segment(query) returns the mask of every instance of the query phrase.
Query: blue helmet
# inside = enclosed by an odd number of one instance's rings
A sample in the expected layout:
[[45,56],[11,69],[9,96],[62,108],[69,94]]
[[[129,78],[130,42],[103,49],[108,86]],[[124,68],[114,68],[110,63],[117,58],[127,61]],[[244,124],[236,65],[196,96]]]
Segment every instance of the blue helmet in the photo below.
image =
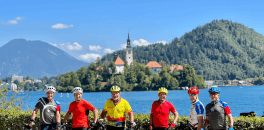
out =
[[216,86],[212,86],[209,90],[209,93],[215,92],[216,93],[220,93],[220,89]]

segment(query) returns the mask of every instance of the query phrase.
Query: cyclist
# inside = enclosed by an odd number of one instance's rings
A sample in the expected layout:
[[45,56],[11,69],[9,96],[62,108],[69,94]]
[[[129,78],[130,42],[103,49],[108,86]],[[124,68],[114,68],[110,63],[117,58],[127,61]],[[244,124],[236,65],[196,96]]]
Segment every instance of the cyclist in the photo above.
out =
[[[153,130],[168,130],[169,122],[169,115],[171,111],[174,115],[174,118],[173,123],[170,124],[170,128],[174,128],[176,124],[178,118],[178,114],[174,106],[169,102],[165,100],[167,96],[168,91],[166,88],[162,87],[160,89],[159,87],[158,94],[159,100],[154,101],[152,105],[150,117],[150,124],[149,126],[150,130],[155,129]],[[154,128],[153,127],[154,124]]]
[[129,119],[131,122],[130,126],[134,127],[136,124],[134,121],[134,116],[131,107],[128,102],[124,99],[120,97],[120,87],[116,86],[112,86],[110,90],[111,92],[112,98],[108,99],[106,102],[104,106],[104,108],[101,114],[101,118],[99,121],[100,124],[102,124],[104,118],[107,116],[107,121],[108,119],[107,126],[107,130],[124,130],[126,126],[125,124],[126,120],[125,112],[128,113],[129,117]]
[[195,87],[190,87],[188,91],[189,97],[192,103],[192,106],[190,112],[190,119],[189,121],[191,125],[196,129],[193,130],[204,130],[203,125],[204,110],[204,107],[202,103],[198,98],[199,93],[199,89]]
[[234,130],[233,127],[233,119],[231,113],[231,111],[229,107],[226,102],[224,102],[219,99],[220,95],[220,90],[218,87],[214,86],[212,86],[209,90],[211,101],[211,103],[207,104],[206,107],[206,128],[210,123],[210,127],[214,130],[216,129],[219,130],[226,130],[227,128],[226,117],[227,115],[230,125],[230,126],[229,130]]
[[70,106],[69,104],[69,109],[67,114],[62,122],[63,124],[71,115],[72,112],[73,114],[72,122],[73,124],[72,129],[75,130],[87,130],[89,127],[89,120],[88,118],[89,110],[94,112],[94,117],[93,121],[90,125],[90,127],[94,127],[97,119],[98,113],[98,112],[95,108],[95,107],[85,100],[82,99],[83,89],[80,87],[76,87],[73,89],[73,93],[74,95],[75,101],[71,102]]
[[40,109],[40,122],[39,122],[41,130],[46,130],[59,129],[61,125],[60,108],[60,104],[59,102],[54,100],[53,98],[56,92],[56,88],[52,86],[48,86],[47,89],[46,93],[47,97],[44,97],[40,98],[35,106],[35,108],[33,111],[29,125],[31,128],[35,123],[35,118],[39,109]]

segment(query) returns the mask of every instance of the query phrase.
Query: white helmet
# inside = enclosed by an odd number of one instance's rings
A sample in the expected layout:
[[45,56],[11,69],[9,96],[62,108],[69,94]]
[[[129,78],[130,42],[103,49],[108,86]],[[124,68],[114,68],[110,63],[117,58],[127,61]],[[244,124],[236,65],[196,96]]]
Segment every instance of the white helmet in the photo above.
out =
[[46,93],[49,91],[53,91],[51,92],[56,93],[56,88],[52,86],[48,86],[47,89]]
[[73,89],[73,93],[78,93],[76,92],[83,93],[83,89],[80,87],[76,87]]

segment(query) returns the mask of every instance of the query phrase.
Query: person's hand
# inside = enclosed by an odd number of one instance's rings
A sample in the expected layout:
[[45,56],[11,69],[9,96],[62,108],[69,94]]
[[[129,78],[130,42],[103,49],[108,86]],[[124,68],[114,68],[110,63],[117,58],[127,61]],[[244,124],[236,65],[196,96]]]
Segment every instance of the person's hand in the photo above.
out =
[[32,122],[27,126],[31,127],[36,124],[33,122]]
[[135,128],[136,124],[133,120],[131,123],[133,128],[134,126]]
[[91,129],[92,128],[97,124],[95,122],[91,122],[90,125]]
[[175,123],[171,123],[170,126],[170,128],[174,128],[175,127]]
[[154,129],[153,128],[152,124],[149,125],[150,130]]

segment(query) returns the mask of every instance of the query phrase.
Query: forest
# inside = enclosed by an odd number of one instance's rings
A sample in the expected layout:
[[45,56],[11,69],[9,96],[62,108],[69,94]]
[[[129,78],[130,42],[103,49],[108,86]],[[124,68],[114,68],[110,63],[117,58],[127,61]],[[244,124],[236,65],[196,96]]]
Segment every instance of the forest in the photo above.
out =
[[[249,28],[239,23],[226,20],[213,20],[213,21],[202,26],[197,27],[191,31],[186,33],[179,38],[175,38],[168,44],[157,43],[146,46],[139,46],[133,47],[133,57],[135,61],[142,63],[143,60],[147,63],[150,61],[165,62],[168,64],[176,64],[181,65],[188,64],[193,67],[197,75],[201,75],[206,80],[229,80],[238,79],[238,80],[250,78],[256,78],[262,76],[264,71],[263,65],[264,57],[263,51],[264,47],[264,36],[256,32],[251,28]],[[113,59],[116,53],[122,60],[125,60],[125,49],[109,54],[102,56],[102,63],[107,63]],[[132,38],[134,34],[130,34],[130,38]]]

